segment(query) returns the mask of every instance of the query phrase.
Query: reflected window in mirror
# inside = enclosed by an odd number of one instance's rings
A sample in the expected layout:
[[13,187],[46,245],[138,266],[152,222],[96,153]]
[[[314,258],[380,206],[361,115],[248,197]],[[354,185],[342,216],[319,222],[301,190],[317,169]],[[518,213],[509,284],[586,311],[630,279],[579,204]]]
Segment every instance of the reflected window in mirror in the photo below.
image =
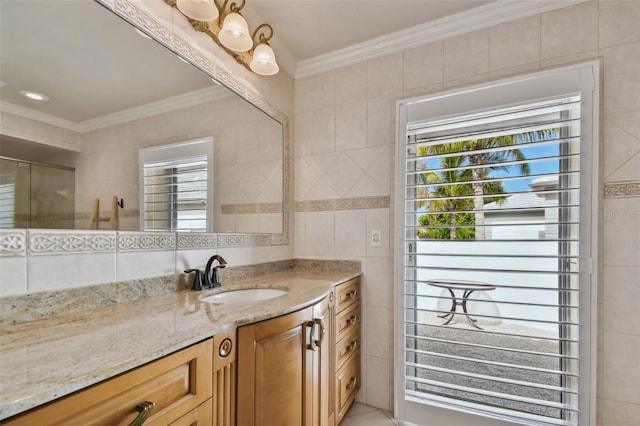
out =
[[141,201],[142,210],[141,221],[141,230],[150,231],[210,232],[213,228],[212,202],[213,174],[213,138],[205,138],[196,140],[147,148],[139,150]]

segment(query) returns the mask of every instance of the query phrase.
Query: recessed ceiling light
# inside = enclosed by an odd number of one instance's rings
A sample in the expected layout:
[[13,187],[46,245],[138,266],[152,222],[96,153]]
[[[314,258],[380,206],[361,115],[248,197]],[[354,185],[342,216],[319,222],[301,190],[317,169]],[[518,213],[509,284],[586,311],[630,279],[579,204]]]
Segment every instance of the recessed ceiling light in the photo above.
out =
[[30,99],[38,101],[48,101],[49,99],[47,96],[41,93],[34,92],[30,91],[20,91],[20,94]]

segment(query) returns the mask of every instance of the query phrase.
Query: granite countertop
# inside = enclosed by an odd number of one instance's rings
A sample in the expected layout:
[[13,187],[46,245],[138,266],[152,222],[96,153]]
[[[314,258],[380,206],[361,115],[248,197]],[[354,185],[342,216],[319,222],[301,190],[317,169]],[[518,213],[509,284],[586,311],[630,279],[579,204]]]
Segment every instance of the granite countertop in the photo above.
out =
[[[321,271],[293,269],[225,282],[220,289],[197,292],[183,290],[99,308],[51,316],[43,319],[0,327],[0,420],[4,419],[94,384],[213,336],[221,330],[236,327],[289,313],[313,304],[327,295],[334,286],[360,274],[349,271]],[[286,295],[261,302],[234,304],[212,304],[199,301],[199,296],[235,288],[250,288],[258,286],[289,289]]]

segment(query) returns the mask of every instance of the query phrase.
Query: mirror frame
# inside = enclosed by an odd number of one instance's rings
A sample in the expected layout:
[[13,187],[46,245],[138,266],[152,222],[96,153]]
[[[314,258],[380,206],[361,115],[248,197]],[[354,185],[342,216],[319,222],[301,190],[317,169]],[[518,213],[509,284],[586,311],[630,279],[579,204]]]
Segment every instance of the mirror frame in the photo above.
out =
[[[192,27],[187,35],[194,35],[193,41],[179,36],[173,27],[173,19],[169,19],[167,23],[160,21],[136,5],[133,0],[94,0],[99,4],[105,7],[127,22],[190,63],[211,78],[257,108],[282,125],[283,135],[283,168],[282,209],[283,218],[282,233],[276,234],[249,234],[237,233],[231,234],[219,233],[217,240],[219,248],[222,240],[237,241],[246,241],[241,246],[289,245],[290,203],[290,190],[289,185],[290,167],[289,122],[287,115],[275,107],[256,91],[230,73],[222,60],[215,55],[214,51],[204,52],[196,47],[195,37],[198,32]],[[176,8],[165,2],[157,1],[158,7],[164,7],[171,11],[171,17],[179,16],[186,20]],[[215,48],[215,44],[211,41],[211,48]],[[189,238],[184,233],[179,236]],[[244,68],[238,65],[239,70]]]

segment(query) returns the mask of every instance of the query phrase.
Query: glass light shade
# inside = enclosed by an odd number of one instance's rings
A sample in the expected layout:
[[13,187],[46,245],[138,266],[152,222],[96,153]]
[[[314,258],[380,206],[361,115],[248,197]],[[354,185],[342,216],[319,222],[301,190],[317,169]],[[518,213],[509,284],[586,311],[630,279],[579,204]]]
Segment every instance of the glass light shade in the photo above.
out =
[[276,62],[275,55],[271,47],[265,43],[261,43],[254,49],[252,60],[250,64],[250,69],[254,72],[261,75],[274,75],[279,71],[279,67]]
[[213,0],[177,0],[176,6],[183,14],[192,19],[199,21],[207,22],[212,21],[218,18],[219,14],[218,10]]
[[233,12],[227,15],[224,20],[223,26],[218,35],[218,38],[223,45],[229,49],[238,52],[245,52],[251,49],[253,42],[249,32],[247,22],[239,13]]

